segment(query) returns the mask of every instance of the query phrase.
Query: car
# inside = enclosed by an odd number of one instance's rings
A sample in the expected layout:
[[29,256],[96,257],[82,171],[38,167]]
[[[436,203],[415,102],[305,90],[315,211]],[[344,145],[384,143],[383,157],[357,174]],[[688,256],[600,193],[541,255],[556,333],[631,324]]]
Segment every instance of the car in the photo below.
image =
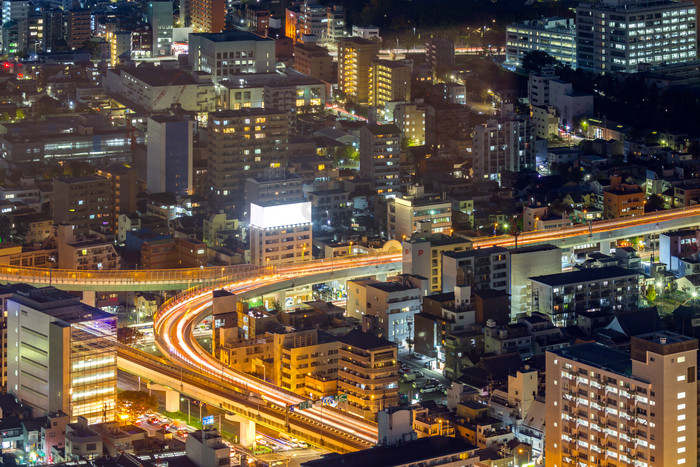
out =
[[436,392],[440,390],[440,387],[435,385],[425,385],[424,387],[420,389],[420,392],[423,393],[431,393]]
[[419,378],[421,379],[416,379],[412,384],[413,388],[419,389],[427,385],[427,380],[424,378]]
[[185,430],[178,430],[176,433],[176,435],[182,438],[186,438],[187,437],[189,433]]
[[147,419],[148,423],[152,425],[156,425],[160,423],[160,419],[158,417],[154,417],[154,416]]

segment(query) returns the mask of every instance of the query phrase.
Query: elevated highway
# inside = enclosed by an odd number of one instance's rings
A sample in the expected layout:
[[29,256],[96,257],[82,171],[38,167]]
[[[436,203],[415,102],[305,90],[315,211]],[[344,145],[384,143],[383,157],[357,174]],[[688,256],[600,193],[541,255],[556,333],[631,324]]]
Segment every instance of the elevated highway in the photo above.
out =
[[[0,283],[26,283],[37,286],[51,285],[64,290],[87,291],[141,291],[184,290],[197,287],[238,282],[276,272],[275,268],[262,268],[250,265],[163,270],[100,270],[90,271],[25,267],[21,266],[0,265]],[[692,206],[632,217],[593,222],[589,225],[577,225],[563,229],[523,232],[517,238],[518,245],[551,243],[562,248],[568,248],[583,244],[602,242],[678,229],[700,226],[700,206]],[[508,235],[493,237],[473,238],[474,249],[497,245],[511,248],[516,242],[515,237]],[[343,271],[342,259],[326,260],[329,274]],[[286,274],[300,276],[302,272],[289,267]],[[333,269],[333,261],[338,263],[337,269]],[[392,254],[384,254],[388,259]]]

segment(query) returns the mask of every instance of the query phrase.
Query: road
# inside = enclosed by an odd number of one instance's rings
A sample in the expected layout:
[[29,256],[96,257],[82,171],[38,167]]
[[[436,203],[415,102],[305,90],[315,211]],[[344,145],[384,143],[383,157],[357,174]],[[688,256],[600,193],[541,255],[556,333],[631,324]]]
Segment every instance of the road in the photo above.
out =
[[[160,309],[154,320],[156,341],[161,351],[176,363],[207,374],[231,383],[257,394],[279,407],[297,404],[305,399],[297,394],[283,389],[242,372],[224,367],[196,342],[192,334],[193,326],[209,313],[212,302],[211,288],[183,294]],[[302,276],[310,276],[347,269],[371,267],[375,265],[400,262],[401,258],[399,254],[378,256],[363,256],[331,261],[308,263],[301,266],[292,266],[278,269],[278,274],[228,285],[226,289],[233,293],[239,294]],[[375,423],[341,411],[327,407],[314,407],[295,413],[308,419],[310,428],[318,425],[321,437],[324,430],[355,440],[362,440],[368,447],[377,442],[377,428]]]

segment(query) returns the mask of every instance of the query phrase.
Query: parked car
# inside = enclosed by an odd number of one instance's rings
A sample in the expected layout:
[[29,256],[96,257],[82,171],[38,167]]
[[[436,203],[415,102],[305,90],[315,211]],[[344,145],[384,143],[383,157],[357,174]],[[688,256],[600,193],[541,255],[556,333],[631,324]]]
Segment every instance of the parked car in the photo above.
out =
[[415,388],[418,389],[423,387],[427,385],[428,381],[424,378],[420,378],[415,380],[412,385],[414,389]]
[[436,385],[430,385],[426,384],[423,388],[420,389],[420,392],[423,393],[431,393],[436,392],[440,390],[440,387]]
[[416,373],[412,372],[408,373],[406,373],[401,376],[400,381],[403,382],[410,382],[415,380],[417,376]]

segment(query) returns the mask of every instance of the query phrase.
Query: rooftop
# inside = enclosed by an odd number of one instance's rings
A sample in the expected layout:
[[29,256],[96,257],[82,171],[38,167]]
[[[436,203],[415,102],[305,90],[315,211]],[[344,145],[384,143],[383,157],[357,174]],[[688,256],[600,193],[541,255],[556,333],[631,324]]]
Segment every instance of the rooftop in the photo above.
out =
[[382,124],[370,123],[366,127],[370,132],[376,136],[388,134],[400,134],[401,130],[397,126],[393,124]]
[[190,44],[192,37],[200,37],[213,42],[229,42],[252,41],[273,41],[273,39],[260,36],[250,32],[233,30],[229,30],[219,33],[190,33]]
[[357,329],[354,329],[344,336],[343,336],[338,339],[340,342],[348,345],[366,350],[370,350],[389,347],[396,347],[396,344],[384,339],[377,337],[372,334],[363,332]]
[[337,467],[341,465],[359,466],[363,465],[372,466],[390,466],[410,464],[428,463],[431,459],[440,458],[457,454],[476,451],[476,447],[463,441],[454,438],[442,436],[431,436],[402,444],[401,446],[379,447],[341,455],[333,454],[321,459],[310,461],[301,465],[311,467]]
[[127,69],[121,69],[122,73],[128,74],[152,87],[169,86],[173,86],[192,85],[197,83],[190,74],[179,69],[172,69],[154,66],[147,64],[141,65],[135,68]]
[[457,259],[462,259],[467,258],[484,256],[494,254],[505,253],[509,250],[503,247],[496,246],[494,247],[475,249],[469,250],[456,252],[452,251],[444,253],[444,256]]
[[631,375],[631,362],[629,353],[618,350],[596,343],[584,343],[553,351],[553,353],[578,362],[624,375]]
[[616,266],[608,266],[610,267],[592,268],[584,269],[570,272],[531,277],[532,281],[537,282],[551,286],[558,286],[581,283],[592,281],[622,277],[633,276],[637,276],[639,273],[633,270],[628,269]]

